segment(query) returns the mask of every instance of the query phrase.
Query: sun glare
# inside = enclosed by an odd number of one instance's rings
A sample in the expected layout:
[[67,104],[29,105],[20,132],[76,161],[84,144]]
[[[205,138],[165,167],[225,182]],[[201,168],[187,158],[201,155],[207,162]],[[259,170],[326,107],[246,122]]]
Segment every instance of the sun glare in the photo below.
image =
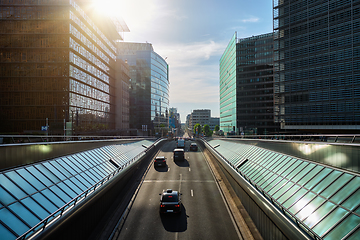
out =
[[125,8],[124,1],[118,0],[93,0],[93,4],[94,4],[96,9],[108,15],[116,17],[117,16],[122,16],[123,10]]

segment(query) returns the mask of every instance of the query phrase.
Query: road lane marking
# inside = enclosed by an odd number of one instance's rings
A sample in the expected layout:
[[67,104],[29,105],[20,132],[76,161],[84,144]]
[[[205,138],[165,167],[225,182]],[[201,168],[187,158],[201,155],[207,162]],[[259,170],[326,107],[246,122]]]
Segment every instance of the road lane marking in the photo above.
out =
[[170,170],[170,166],[168,169],[168,173]]
[[189,173],[191,170],[191,168],[189,168]]
[[191,188],[191,195],[193,198],[193,190]]
[[192,183],[190,182],[203,183],[213,183],[216,181],[212,180],[151,180],[147,179],[149,180],[144,180],[144,182],[148,183],[159,182],[157,183],[164,182],[180,182],[178,181],[184,182],[188,182]]

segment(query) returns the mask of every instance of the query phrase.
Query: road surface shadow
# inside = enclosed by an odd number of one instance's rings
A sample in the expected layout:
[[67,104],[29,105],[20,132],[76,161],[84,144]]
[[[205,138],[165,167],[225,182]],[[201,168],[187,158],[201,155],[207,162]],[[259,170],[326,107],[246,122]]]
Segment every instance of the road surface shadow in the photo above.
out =
[[176,214],[169,214],[165,213],[160,214],[160,217],[165,230],[171,232],[183,232],[187,230],[187,220],[188,216],[186,214],[186,210],[184,206],[182,205],[181,207],[182,209],[180,213]]

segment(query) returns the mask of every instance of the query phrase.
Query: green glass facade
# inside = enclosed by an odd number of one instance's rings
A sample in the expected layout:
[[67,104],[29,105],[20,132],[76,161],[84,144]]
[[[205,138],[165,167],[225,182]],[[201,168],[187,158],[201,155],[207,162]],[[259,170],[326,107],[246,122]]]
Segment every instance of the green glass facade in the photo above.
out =
[[228,45],[224,53],[220,59],[220,121],[220,130],[223,130],[225,132],[229,132],[233,131],[238,132],[236,121],[236,45],[237,33],[235,32]]

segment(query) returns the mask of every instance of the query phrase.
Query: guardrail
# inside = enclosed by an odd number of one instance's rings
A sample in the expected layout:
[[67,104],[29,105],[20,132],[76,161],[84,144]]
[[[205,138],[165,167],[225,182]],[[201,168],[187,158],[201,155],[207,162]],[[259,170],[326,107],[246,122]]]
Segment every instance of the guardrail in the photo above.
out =
[[[346,143],[360,143],[360,134],[308,134],[300,135],[288,134],[284,133],[286,134],[263,135],[228,135],[224,137],[228,138],[232,138],[251,139],[258,139],[279,140],[302,141],[314,141],[323,142]],[[216,137],[220,137],[222,136],[218,136]]]
[[76,141],[97,140],[120,139],[125,139],[148,138],[153,138],[155,137],[139,136],[103,136],[83,135],[85,136],[79,135],[71,135],[67,136],[61,135],[0,135],[0,144],[6,144],[27,143],[50,142],[74,141]]
[[115,177],[119,173],[127,167],[131,165],[146,154],[150,150],[159,143],[165,139],[159,139],[140,153],[118,168],[107,176],[102,179],[71,200],[56,211],[44,219],[26,232],[16,239],[23,240],[35,236],[41,232],[47,227],[54,222],[59,219],[67,212],[71,209],[75,207],[78,203],[82,201],[93,193],[98,189]]
[[[268,194],[259,186],[249,178],[241,171],[221,154],[214,149],[204,138],[202,141],[206,146],[217,158],[221,160],[223,164],[225,164],[233,170],[243,181],[248,183],[251,187],[251,189],[256,191],[247,192],[249,195],[255,197],[254,192],[261,193],[257,196],[261,196],[271,202],[273,204],[267,204],[260,197],[259,201],[263,204],[258,204],[259,206],[264,205],[265,207],[264,212],[269,212],[266,210],[274,208],[282,212],[285,218],[291,221],[297,225],[300,229],[295,229],[298,234],[293,235],[290,239],[301,239],[298,237],[302,236],[301,240],[302,239],[309,239],[303,234],[301,234],[300,228],[304,231],[313,239],[319,240],[323,238],[319,236],[307,226],[304,224],[295,216],[286,209],[278,202],[274,199]],[[244,189],[245,191],[250,186],[245,186]],[[242,183],[237,180],[238,183],[241,187]],[[291,235],[294,232],[288,229],[290,233]],[[292,227],[285,223],[288,228]],[[270,218],[274,220],[270,215]],[[282,225],[279,222],[278,225]],[[276,219],[274,222],[277,223]],[[274,210],[270,212],[275,212]],[[280,216],[275,216],[278,217]],[[285,229],[280,229],[283,230]]]

